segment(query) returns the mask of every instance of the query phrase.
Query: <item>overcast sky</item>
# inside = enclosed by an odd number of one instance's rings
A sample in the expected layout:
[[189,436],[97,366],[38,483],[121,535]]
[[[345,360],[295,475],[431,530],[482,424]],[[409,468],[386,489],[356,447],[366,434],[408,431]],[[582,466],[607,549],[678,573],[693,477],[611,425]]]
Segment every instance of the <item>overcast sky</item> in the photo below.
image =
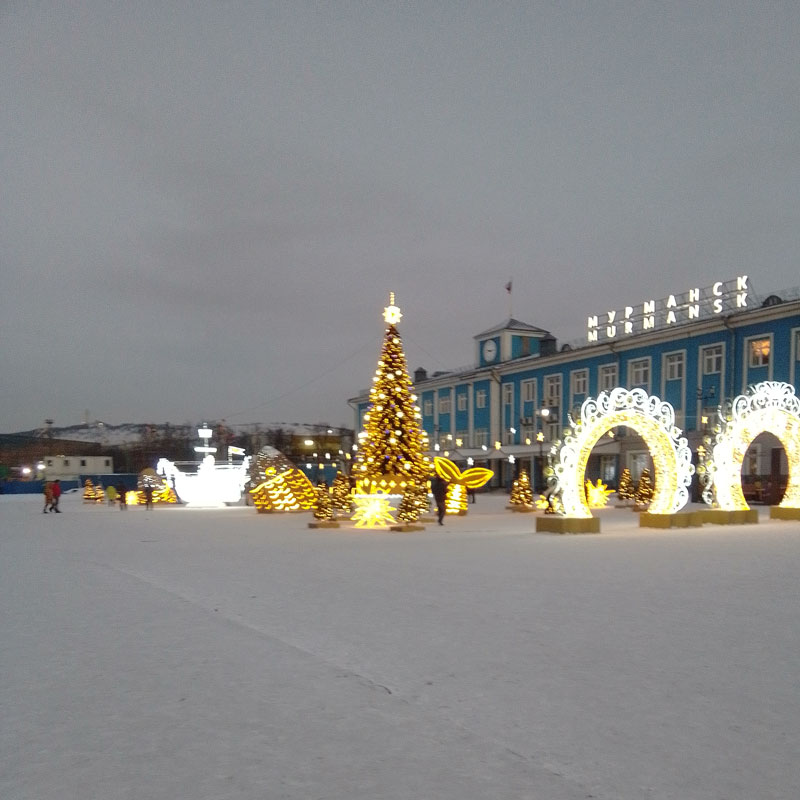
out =
[[760,295],[800,284],[800,2],[370,2],[57,2],[18,1],[0,9],[0,152],[2,156],[0,222],[0,432],[40,427],[46,416],[65,426],[89,417],[109,423],[211,421],[353,423],[347,399],[370,384],[383,338],[382,310],[392,289],[404,315],[400,327],[410,368],[453,369],[475,361],[474,335],[510,316],[505,284],[513,278],[513,315],[569,342],[584,334],[587,315],[747,274]]

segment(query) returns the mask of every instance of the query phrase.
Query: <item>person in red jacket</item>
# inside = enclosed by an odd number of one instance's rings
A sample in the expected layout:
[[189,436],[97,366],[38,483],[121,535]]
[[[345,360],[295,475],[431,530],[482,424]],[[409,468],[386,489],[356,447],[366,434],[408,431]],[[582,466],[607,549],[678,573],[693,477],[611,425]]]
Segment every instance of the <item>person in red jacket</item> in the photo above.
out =
[[52,488],[52,503],[49,511],[54,511],[57,513],[61,513],[58,507],[61,494],[60,480],[56,479],[53,483]]

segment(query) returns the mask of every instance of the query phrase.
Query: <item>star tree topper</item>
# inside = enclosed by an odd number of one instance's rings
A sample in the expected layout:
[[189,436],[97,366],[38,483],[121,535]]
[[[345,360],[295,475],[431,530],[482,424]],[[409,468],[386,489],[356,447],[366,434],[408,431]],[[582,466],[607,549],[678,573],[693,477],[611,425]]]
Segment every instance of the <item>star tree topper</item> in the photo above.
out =
[[390,302],[388,306],[384,308],[384,318],[386,323],[390,325],[397,325],[402,317],[400,309],[395,304],[395,297],[394,292],[390,292]]

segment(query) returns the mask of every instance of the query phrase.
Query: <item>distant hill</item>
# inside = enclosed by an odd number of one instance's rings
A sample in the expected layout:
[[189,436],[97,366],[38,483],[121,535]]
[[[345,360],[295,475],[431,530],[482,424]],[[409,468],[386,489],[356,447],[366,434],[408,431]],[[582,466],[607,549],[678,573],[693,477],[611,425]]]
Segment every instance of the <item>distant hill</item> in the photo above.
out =
[[[191,439],[197,439],[197,428],[203,423],[125,423],[114,425],[97,421],[92,423],[58,427],[40,428],[27,431],[17,431],[16,435],[98,443],[112,447],[129,445],[141,442],[149,432],[150,437],[157,439],[168,435],[177,436],[185,436]],[[278,422],[268,423],[225,424],[226,428],[234,434],[253,433],[257,429],[263,432],[280,429],[297,434],[319,434],[330,429],[337,433],[346,430],[326,423],[314,423]],[[209,427],[216,428],[219,422],[208,422]]]

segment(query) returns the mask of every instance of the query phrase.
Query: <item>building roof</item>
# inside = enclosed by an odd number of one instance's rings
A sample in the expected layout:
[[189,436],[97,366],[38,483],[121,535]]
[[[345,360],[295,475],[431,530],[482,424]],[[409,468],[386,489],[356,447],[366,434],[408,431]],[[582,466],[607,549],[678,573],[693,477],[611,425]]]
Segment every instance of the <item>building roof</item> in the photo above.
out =
[[544,334],[549,334],[549,332],[540,328],[518,320],[514,318],[509,319],[472,337],[476,339],[492,334],[507,330],[511,330],[535,333]]

